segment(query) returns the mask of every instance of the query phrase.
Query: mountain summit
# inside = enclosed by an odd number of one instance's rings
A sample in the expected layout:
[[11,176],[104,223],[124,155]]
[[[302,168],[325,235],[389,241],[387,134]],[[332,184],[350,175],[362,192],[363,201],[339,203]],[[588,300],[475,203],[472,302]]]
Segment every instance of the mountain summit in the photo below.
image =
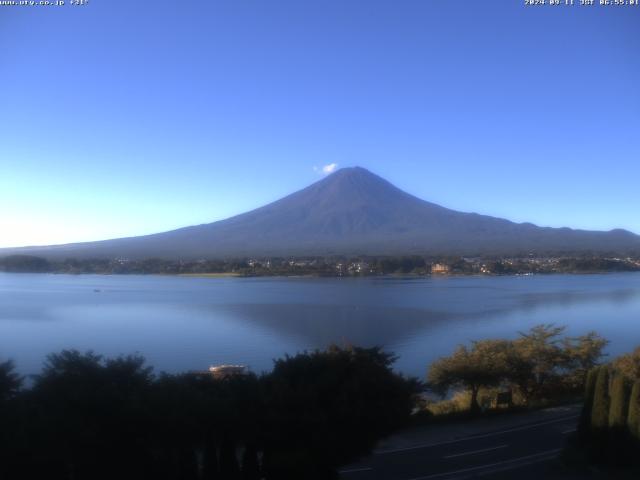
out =
[[456,254],[460,255],[541,253],[612,252],[620,253],[640,249],[640,237],[624,230],[614,230],[606,232],[539,227],[529,223],[520,224],[489,216],[454,211],[412,196],[364,168],[356,167],[341,169],[310,186],[263,207],[220,221],[146,236],[46,247],[29,247],[17,249],[0,249],[0,255],[21,253],[55,258],[124,257],[133,259],[155,257],[172,259],[219,258],[263,256],[359,255]]

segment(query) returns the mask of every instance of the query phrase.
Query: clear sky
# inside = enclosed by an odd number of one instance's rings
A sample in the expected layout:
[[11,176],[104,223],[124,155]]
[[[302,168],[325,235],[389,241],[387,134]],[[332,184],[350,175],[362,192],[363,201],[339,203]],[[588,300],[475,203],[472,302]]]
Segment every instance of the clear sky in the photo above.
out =
[[179,0],[90,0],[86,6],[0,8],[0,246],[59,243],[144,234],[221,219],[265,204],[321,178],[323,165],[364,166],[418,197],[450,207],[545,225],[601,229],[621,227],[640,232],[640,7],[524,6],[524,0],[471,1],[425,0]]

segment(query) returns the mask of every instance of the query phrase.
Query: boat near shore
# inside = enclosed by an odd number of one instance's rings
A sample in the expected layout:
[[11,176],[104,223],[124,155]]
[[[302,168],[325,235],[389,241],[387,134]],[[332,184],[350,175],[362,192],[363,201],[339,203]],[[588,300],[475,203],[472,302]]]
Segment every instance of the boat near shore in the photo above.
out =
[[246,375],[248,374],[248,367],[244,365],[220,364],[222,365],[210,366],[209,368],[209,372],[213,377],[217,379],[221,379],[228,378],[233,376]]

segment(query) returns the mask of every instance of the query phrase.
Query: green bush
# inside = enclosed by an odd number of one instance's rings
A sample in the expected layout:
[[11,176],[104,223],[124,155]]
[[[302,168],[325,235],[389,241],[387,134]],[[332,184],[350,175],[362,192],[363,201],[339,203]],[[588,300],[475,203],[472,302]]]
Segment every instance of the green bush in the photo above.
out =
[[629,400],[629,406],[627,420],[627,426],[630,433],[636,440],[640,441],[640,380],[637,380],[633,385]]
[[609,378],[610,376],[608,367],[601,367],[599,370],[595,385],[593,405],[591,415],[591,427],[593,430],[606,429],[609,423]]
[[[587,456],[589,462],[605,466],[619,468],[627,467],[638,463],[638,437],[640,417],[640,380],[635,382],[632,389],[629,389],[628,377],[616,369],[611,370],[610,366],[603,366],[589,371],[585,391],[585,403],[581,417],[578,433],[577,443]],[[595,377],[595,385],[591,387]]]
[[617,375],[613,379],[611,385],[610,405],[609,416],[609,428],[625,428],[627,417],[628,393],[627,385],[623,376]]

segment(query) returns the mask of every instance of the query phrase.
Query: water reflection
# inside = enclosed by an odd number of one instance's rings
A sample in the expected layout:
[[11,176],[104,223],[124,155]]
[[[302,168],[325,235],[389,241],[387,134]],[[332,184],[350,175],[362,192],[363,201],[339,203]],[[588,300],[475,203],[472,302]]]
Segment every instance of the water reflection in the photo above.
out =
[[278,334],[289,338],[294,337],[300,344],[313,348],[323,347],[335,342],[364,346],[387,345],[399,343],[406,338],[419,334],[424,335],[428,330],[442,328],[442,324],[456,316],[450,313],[399,307],[378,307],[312,304],[308,305],[266,304],[253,304],[249,305],[235,304],[217,308],[239,321],[246,322],[253,326],[267,327]]
[[458,344],[485,337],[511,337],[535,324],[552,322],[568,326],[568,334],[581,334],[594,328],[611,340],[610,352],[625,351],[640,343],[640,274],[514,277],[469,277],[410,279],[382,278],[352,279],[221,279],[133,276],[0,275],[0,358],[13,357],[23,373],[37,372],[45,354],[64,348],[92,349],[110,355],[139,351],[160,369],[174,371],[201,368],[211,363],[229,362],[251,364],[255,370],[269,369],[273,358],[307,349],[320,348],[337,341],[367,346],[381,345],[401,355],[397,368],[421,377],[428,363],[440,355],[447,354]]

